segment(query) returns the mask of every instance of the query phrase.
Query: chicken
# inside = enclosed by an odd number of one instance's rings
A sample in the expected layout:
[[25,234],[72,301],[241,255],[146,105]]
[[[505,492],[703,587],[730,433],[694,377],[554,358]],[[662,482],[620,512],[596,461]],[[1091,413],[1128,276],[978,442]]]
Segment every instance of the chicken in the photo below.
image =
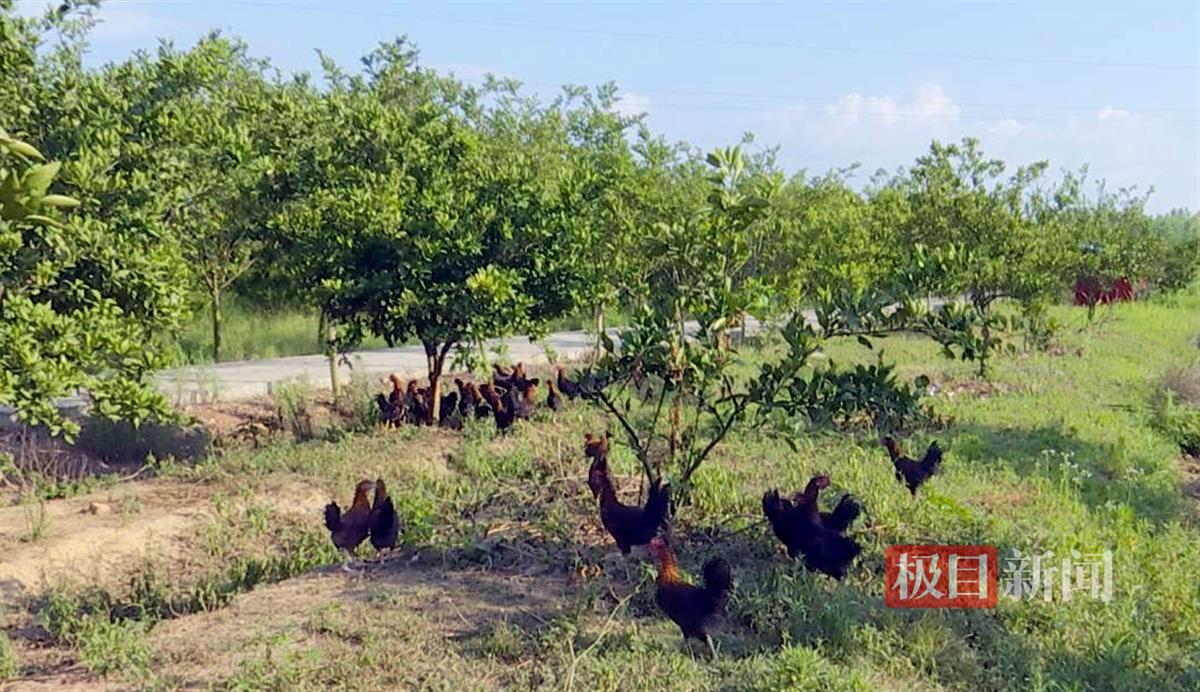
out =
[[482,393],[480,386],[474,382],[468,382],[467,387],[471,394],[471,396],[474,401],[474,414],[477,419],[481,418],[485,418],[493,414],[492,410]]
[[375,397],[376,404],[379,410],[379,419],[380,423],[387,427],[395,427],[404,421],[404,412],[402,407],[398,407],[392,404],[384,394],[378,393]]
[[547,407],[553,411],[557,412],[561,410],[563,405],[562,397],[559,393],[553,380],[548,379],[546,383],[548,391],[547,400]]
[[459,378],[455,378],[454,382],[458,390],[458,408],[461,415],[465,419],[469,416],[475,414],[479,405],[483,403],[482,397],[479,395],[478,388],[472,383],[465,382]]
[[419,388],[419,384],[417,380],[412,380],[408,384],[404,398],[407,421],[415,425],[420,425],[424,424],[428,421],[429,413],[428,401],[423,389]]
[[679,572],[674,554],[663,538],[655,537],[650,543],[650,551],[658,569],[656,595],[656,602],[668,617],[679,626],[685,639],[693,638],[706,643],[714,658],[716,654],[715,646],[707,629],[714,615],[723,608],[732,585],[732,577],[728,564],[720,558],[710,559],[703,567],[703,585],[699,586],[686,582]]
[[519,362],[511,370],[507,370],[498,365],[493,365],[493,384],[502,389],[509,390],[515,385],[525,380],[526,376],[523,363]]
[[512,387],[506,392],[505,403],[512,412],[515,418],[528,419],[532,416],[536,406],[535,400],[537,387],[540,382],[539,378],[527,379],[515,373],[512,382]]
[[565,369],[561,364],[556,367],[557,373],[557,386],[560,391],[570,399],[573,400],[583,393],[579,384],[568,379],[565,373]]
[[439,412],[439,426],[454,429],[461,429],[462,425],[462,419],[458,411],[458,406],[459,394],[453,391],[446,394],[441,397]]
[[497,392],[495,386],[491,384],[484,384],[480,389],[482,396],[488,403],[493,413],[497,428],[502,433],[507,433],[511,428],[515,419],[513,411],[501,398]]
[[862,550],[857,543],[843,534],[861,512],[861,507],[849,494],[843,497],[832,512],[822,513],[819,509],[819,491],[829,485],[828,476],[816,476],[811,479],[803,493],[798,494],[791,500],[781,498],[777,489],[769,491],[762,496],[763,511],[775,535],[784,544],[791,559],[803,554],[807,568],[826,574],[839,580],[843,578],[850,563]]
[[606,453],[594,457],[589,472],[588,484],[594,495],[599,499],[601,523],[613,538],[622,554],[628,556],[634,546],[645,545],[654,538],[665,519],[669,508],[670,486],[654,482],[650,487],[645,507],[625,505],[620,502],[612,482]]
[[943,454],[937,441],[932,442],[920,462],[907,457],[902,454],[895,439],[889,435],[880,440],[887,449],[895,469],[895,478],[906,485],[914,497],[919,487],[939,470]]
[[378,479],[375,483],[375,492],[369,515],[369,534],[371,543],[377,552],[393,550],[396,545],[400,528],[400,523],[392,500],[388,494],[383,479]]
[[381,393],[376,395],[375,400],[379,410],[380,422],[389,427],[395,427],[404,421],[405,415],[405,397],[403,381],[397,374],[393,373],[388,378],[392,384],[392,391],[386,396]]
[[376,484],[372,481],[362,480],[357,485],[351,506],[343,513],[335,501],[330,503],[324,509],[326,527],[330,531],[333,544],[346,554],[346,560],[343,564],[343,569],[350,570],[349,563],[353,553],[368,536],[371,524],[371,507],[368,500],[368,494]]

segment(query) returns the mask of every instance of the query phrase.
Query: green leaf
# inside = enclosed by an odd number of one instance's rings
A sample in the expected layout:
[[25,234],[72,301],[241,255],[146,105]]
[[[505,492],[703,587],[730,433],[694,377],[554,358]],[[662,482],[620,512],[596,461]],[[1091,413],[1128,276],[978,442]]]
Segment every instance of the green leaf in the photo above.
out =
[[40,198],[39,202],[43,205],[60,208],[74,208],[79,206],[80,202],[74,198],[62,195],[52,194]]
[[41,196],[45,194],[61,167],[61,162],[53,162],[35,166],[29,169],[24,176],[21,184],[24,191],[32,196]]
[[0,146],[3,146],[11,152],[28,158],[32,158],[38,160],[44,160],[44,156],[34,147],[22,141],[10,138],[0,138]]

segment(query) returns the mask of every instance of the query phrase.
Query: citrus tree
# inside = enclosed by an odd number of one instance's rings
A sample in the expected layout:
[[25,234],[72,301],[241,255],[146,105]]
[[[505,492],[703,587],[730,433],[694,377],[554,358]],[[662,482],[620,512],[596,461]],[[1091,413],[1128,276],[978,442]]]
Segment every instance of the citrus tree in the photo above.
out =
[[155,241],[136,229],[116,227],[82,215],[65,215],[63,211],[79,207],[77,199],[50,191],[62,166],[46,162],[36,148],[0,130],[0,403],[15,408],[18,418],[31,425],[46,425],[53,434],[75,435],[79,427],[60,413],[54,399],[82,390],[90,394],[95,414],[138,422],[146,418],[171,415],[167,403],[147,377],[165,364],[158,351],[148,347],[160,332],[175,327],[183,304],[179,282],[172,279],[173,264],[147,245]]
[[571,236],[582,182],[566,154],[571,145],[560,117],[517,95],[511,84],[493,83],[482,93],[417,66],[416,54],[403,40],[385,45],[366,58],[364,75],[347,76],[331,63],[325,64],[330,90],[318,108],[298,180],[305,192],[285,207],[276,222],[300,281],[311,286],[314,299],[340,330],[337,340],[343,349],[353,347],[368,332],[396,345],[412,338],[424,346],[434,398],[432,420],[438,420],[440,379],[455,345],[516,333],[538,335],[549,320],[576,308],[576,297],[585,294],[577,262],[583,261]]

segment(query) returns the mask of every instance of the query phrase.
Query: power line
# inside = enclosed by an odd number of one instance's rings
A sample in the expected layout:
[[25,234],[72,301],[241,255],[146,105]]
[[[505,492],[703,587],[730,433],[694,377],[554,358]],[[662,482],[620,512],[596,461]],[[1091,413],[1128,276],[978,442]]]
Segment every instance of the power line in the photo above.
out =
[[1048,64],[1152,70],[1189,71],[1200,71],[1200,64],[1163,64],[1058,58],[1042,58],[986,55],[856,47],[696,36],[635,31],[620,31],[582,28],[575,26],[548,25],[500,20],[490,20],[403,13],[378,12],[310,5],[297,5],[259,0],[241,0],[251,4],[261,4],[291,10],[392,18],[431,22],[526,29],[528,30],[639,39],[802,50],[821,52],[899,57],[914,57],[979,62],[992,62],[1022,64]]

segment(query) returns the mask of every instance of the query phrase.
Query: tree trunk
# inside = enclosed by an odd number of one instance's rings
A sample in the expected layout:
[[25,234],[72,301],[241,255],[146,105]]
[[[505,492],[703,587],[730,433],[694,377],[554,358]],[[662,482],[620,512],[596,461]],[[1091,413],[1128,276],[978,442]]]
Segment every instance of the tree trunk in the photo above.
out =
[[592,356],[592,364],[596,363],[599,359],[601,355],[605,325],[605,317],[603,304],[597,304],[594,308],[593,321],[596,337],[595,345]]
[[212,359],[215,364],[219,360],[221,345],[221,330],[222,324],[221,301],[221,293],[220,289],[212,288],[210,292],[212,324]]
[[429,425],[436,426],[440,420],[441,406],[441,378],[443,371],[446,357],[452,344],[443,344],[439,350],[439,344],[431,343],[424,343],[427,359],[430,388]]
[[325,335],[326,343],[326,350],[328,355],[331,390],[335,401],[338,397],[340,392],[340,375],[337,360],[338,354],[334,343],[336,336],[336,329],[332,323],[327,323]]
[[981,331],[981,341],[978,362],[978,376],[984,379],[987,377],[987,361],[990,355],[991,347],[991,332],[990,321],[988,317],[989,301],[976,301],[975,306],[982,322]]

